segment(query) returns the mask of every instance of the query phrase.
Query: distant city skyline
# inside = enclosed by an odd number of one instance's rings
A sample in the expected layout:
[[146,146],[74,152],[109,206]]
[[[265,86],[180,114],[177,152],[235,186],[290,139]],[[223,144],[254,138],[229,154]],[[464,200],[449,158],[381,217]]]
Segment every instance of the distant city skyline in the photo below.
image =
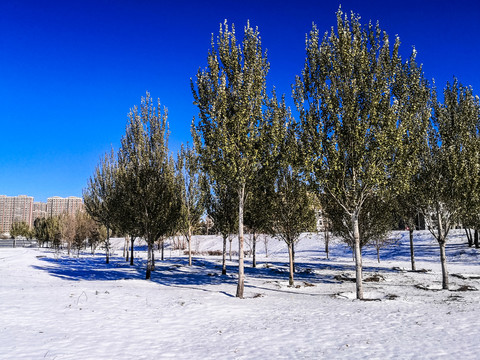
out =
[[480,55],[480,3],[473,1],[413,1],[391,2],[382,0],[360,1],[322,1],[300,0],[293,2],[250,0],[239,2],[211,1],[207,2],[191,1],[176,2],[87,0],[79,2],[17,0],[0,2],[0,99],[2,134],[0,145],[0,192],[10,195],[27,194],[43,202],[53,195],[80,197],[99,160],[112,146],[117,150],[125,130],[129,109],[138,104],[147,91],[169,109],[170,148],[175,154],[181,143],[191,142],[190,129],[192,118],[198,114],[190,89],[190,81],[206,64],[212,35],[217,36],[220,23],[227,19],[230,24],[234,23],[239,38],[248,19],[253,27],[257,26],[271,66],[267,80],[268,94],[275,87],[279,95],[285,93],[288,104],[297,118],[291,95],[291,86],[302,70],[305,59],[305,38],[314,22],[322,34],[336,25],[335,13],[340,6],[347,15],[352,11],[360,15],[362,24],[378,22],[390,37],[392,44],[396,33],[400,37],[402,58],[407,58],[415,45],[427,79],[435,78],[439,92],[455,75],[463,85],[472,85],[475,94],[480,94],[480,73],[477,68]]
[[83,199],[75,196],[71,196],[64,198],[57,196],[49,197],[46,202],[36,201],[33,196],[23,195],[11,196],[0,194],[0,234],[9,232],[13,223],[20,222],[25,222],[31,229],[36,218],[56,216],[66,213],[72,215],[84,210]]
[[74,195],[61,196],[57,195],[53,195],[45,197],[40,198],[26,193],[11,194],[5,193],[0,193],[0,196],[15,197],[21,196],[25,196],[34,198],[34,202],[39,202],[44,203],[46,204],[49,198],[58,198],[56,197],[63,198],[67,198],[72,197],[81,198],[83,202],[83,197],[81,193],[80,196]]

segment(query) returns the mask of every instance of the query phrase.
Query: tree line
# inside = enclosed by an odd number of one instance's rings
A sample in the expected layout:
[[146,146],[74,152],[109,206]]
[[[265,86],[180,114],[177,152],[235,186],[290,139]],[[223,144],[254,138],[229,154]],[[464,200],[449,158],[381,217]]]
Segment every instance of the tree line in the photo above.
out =
[[192,94],[199,113],[192,122],[193,148],[186,144],[174,158],[168,147],[169,134],[166,110],[147,93],[140,106],[132,108],[119,151],[112,150],[101,159],[84,192],[84,203],[90,216],[109,230],[129,235],[132,245],[136,238],[144,238],[148,245],[146,279],[150,278],[155,266],[153,248],[155,243],[175,234],[182,233],[187,241],[191,265],[191,238],[203,215],[208,214],[223,239],[223,273],[225,273],[226,240],[232,234],[237,234],[239,241],[238,283],[236,296],[242,298],[244,289],[244,230],[246,226],[253,235],[253,250],[257,234],[268,233],[278,236],[288,245],[290,262],[290,283],[293,284],[294,245],[301,232],[313,229],[315,222],[315,210],[321,209],[328,222],[329,229],[352,247],[356,265],[356,292],[358,300],[363,298],[362,273],[362,247],[371,242],[384,239],[400,218],[410,231],[412,264],[414,270],[413,230],[419,213],[427,219],[429,229],[439,244],[442,267],[442,288],[448,289],[445,247],[449,231],[457,222],[474,229],[480,228],[480,104],[471,87],[463,85],[455,78],[439,92],[433,82],[426,79],[421,65],[417,63],[415,48],[405,60],[401,55],[399,37],[391,40],[378,24],[362,24],[357,14],[346,15],[339,9],[336,15],[336,25],[322,35],[315,24],[307,36],[305,62],[291,89],[298,116],[296,120],[286,104],[286,97],[267,90],[267,75],[270,67],[258,29],[246,24],[239,39],[234,25],[221,24],[218,35],[212,38],[206,67],[200,69],[191,81]]
[[10,230],[10,235],[13,239],[21,235],[27,239],[36,239],[38,242],[38,246],[49,246],[57,250],[61,249],[65,246],[70,256],[73,251],[78,252],[89,246],[93,255],[97,248],[102,245],[106,237],[106,228],[92,219],[88,214],[81,212],[74,214],[65,213],[60,215],[36,218],[32,228],[24,221],[13,223]]

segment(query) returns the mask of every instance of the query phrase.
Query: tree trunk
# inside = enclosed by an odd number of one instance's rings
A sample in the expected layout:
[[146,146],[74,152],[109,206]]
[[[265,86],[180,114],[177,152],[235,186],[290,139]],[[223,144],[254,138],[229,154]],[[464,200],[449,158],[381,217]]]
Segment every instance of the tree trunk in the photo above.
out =
[[359,223],[359,217],[357,212],[352,215],[352,222],[354,238],[354,251],[355,255],[356,277],[356,295],[357,299],[363,300],[363,293],[362,270],[362,262],[360,242]]
[[253,232],[253,241],[252,256],[253,254],[252,263],[252,267],[255,268],[256,268],[256,234],[257,233]]
[[324,234],[325,248],[326,258],[329,259],[329,233],[327,228],[325,228]]
[[416,269],[414,252],[413,239],[413,231],[414,231],[412,227],[410,227],[409,230],[410,245],[411,263],[412,271],[415,271]]
[[447,290],[449,289],[448,273],[447,269],[447,265],[445,248],[446,242],[442,241],[443,242],[439,243],[440,247],[440,255],[442,271],[442,289]]
[[470,229],[465,228],[465,232],[467,237],[468,245],[470,247],[474,246],[473,245],[473,241],[471,231]]
[[439,244],[440,248],[440,256],[442,272],[442,289],[447,290],[449,289],[448,276],[446,257],[445,247],[446,243],[446,239],[444,235],[444,231],[441,216],[439,211],[437,209],[437,227],[438,225],[437,233],[438,235],[437,240]]
[[151,272],[153,269],[153,245],[152,243],[148,238],[147,242],[148,246],[147,255],[147,263],[146,278],[147,280],[151,279]]
[[128,235],[125,236],[124,254],[125,261],[128,263],[129,261],[129,257],[130,251],[129,247],[130,245],[130,241]]
[[475,229],[474,234],[474,240],[475,248],[479,249],[478,248],[480,247],[479,244],[479,236],[478,229]]
[[109,264],[109,260],[110,244],[110,229],[108,225],[107,227],[107,238],[105,243],[106,253],[106,264]]
[[232,260],[232,239],[230,236],[229,241],[229,258],[231,262]]
[[131,245],[130,252],[131,250],[130,261],[130,265],[133,266],[134,264],[134,244],[135,238],[132,234],[131,239]]
[[289,285],[292,286],[294,285],[294,261],[293,252],[294,248],[293,246],[293,242],[289,241],[288,243],[289,261]]
[[192,260],[191,243],[191,230],[189,226],[187,238],[188,246],[189,262],[189,266],[192,266]]
[[161,261],[164,261],[164,239],[162,239],[161,242]]
[[263,235],[264,246],[265,250],[265,257],[268,257],[268,240],[267,235]]
[[155,269],[155,258],[154,247],[152,243],[151,253],[152,251],[152,271],[156,270]]
[[376,248],[377,258],[377,262],[380,263],[380,242],[377,238],[376,243]]
[[244,270],[244,240],[243,225],[245,192],[245,184],[242,184],[239,190],[239,233],[238,237],[239,241],[239,253],[238,276],[238,283],[237,288],[236,297],[240,298],[244,298],[244,277],[245,279]]
[[[293,265],[295,261],[295,245],[293,241],[292,244],[292,255]],[[295,272],[295,266],[293,266],[293,272]]]
[[226,244],[227,236],[225,235],[223,235],[223,243],[222,260],[222,275],[226,275]]

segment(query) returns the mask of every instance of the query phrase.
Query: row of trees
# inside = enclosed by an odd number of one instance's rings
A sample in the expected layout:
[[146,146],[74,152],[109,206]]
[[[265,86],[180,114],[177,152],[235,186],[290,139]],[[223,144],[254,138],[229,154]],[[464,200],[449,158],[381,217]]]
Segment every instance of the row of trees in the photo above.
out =
[[[105,226],[108,234],[112,228],[118,233],[128,235],[133,245],[136,238],[144,238],[148,246],[146,279],[150,279],[155,266],[153,247],[158,242],[163,246],[164,239],[179,234],[184,235],[188,247],[189,265],[192,264],[191,238],[193,234],[199,231],[203,217],[207,214],[213,221],[215,230],[223,235],[223,273],[226,274],[226,238],[236,232],[235,225],[239,218],[238,201],[232,189],[231,184],[215,177],[210,173],[201,171],[199,157],[196,151],[188,146],[182,146],[176,157],[172,157],[168,149],[168,131],[167,114],[158,101],[155,105],[149,93],[141,101],[140,108],[133,108],[118,153],[112,151],[103,157],[83,194],[86,211],[94,219]],[[283,143],[278,144],[274,155],[285,163],[285,170],[274,179],[272,171],[263,170],[262,183],[252,177],[247,183],[256,185],[249,194],[246,223],[254,233],[253,247],[256,243],[255,234],[262,232],[280,233],[291,248],[301,232],[313,228],[315,219],[310,195],[304,183],[299,180],[299,175],[287,168],[286,155],[291,153],[288,148],[296,140],[290,128],[284,128],[283,117],[278,116],[278,110],[289,116],[284,104],[277,108],[272,101],[270,116],[272,120],[264,135],[273,139],[273,132],[285,132]],[[283,216],[284,221],[273,224],[271,220],[274,212]],[[264,157],[272,157],[271,164],[276,164],[272,154],[264,153]],[[294,193],[285,192],[288,187],[294,187]],[[243,260],[244,252],[241,248],[239,257]],[[293,256],[291,278],[293,284]],[[133,266],[133,252],[130,260]],[[109,241],[107,236],[107,254]],[[296,211],[300,216],[293,215]]]
[[75,214],[66,214],[45,218],[37,218],[34,222],[34,226],[33,230],[34,236],[38,241],[40,246],[51,246],[58,250],[65,246],[69,256],[74,250],[78,253],[89,245],[93,255],[96,250],[106,240],[106,233],[105,228],[82,211]]
[[[203,171],[217,184],[237,194],[240,255],[242,247],[245,196],[252,192],[253,200],[268,208],[268,184],[274,184],[272,190],[284,192],[284,199],[293,194],[295,187],[287,183],[295,178],[294,184],[308,184],[308,190],[317,196],[334,232],[350,243],[355,253],[357,298],[363,299],[361,247],[371,241],[383,237],[392,227],[393,219],[401,217],[413,232],[414,220],[419,212],[424,214],[440,247],[444,290],[449,288],[445,254],[446,238],[451,227],[459,220],[478,228],[478,217],[480,126],[479,99],[474,96],[471,88],[461,85],[456,79],[445,87],[442,101],[438,98],[436,88],[425,79],[421,65],[417,65],[415,49],[405,61],[400,54],[400,43],[398,36],[391,45],[388,35],[376,24],[361,25],[358,15],[344,16],[340,9],[337,13],[337,26],[322,36],[314,24],[306,42],[306,58],[304,68],[293,87],[293,96],[299,115],[299,122],[293,120],[283,103],[267,96],[265,83],[269,65],[262,50],[258,31],[246,25],[241,45],[237,43],[235,29],[224,24],[208,55],[207,67],[199,71],[192,85],[195,102],[199,109],[199,118],[193,128],[195,144],[200,156]],[[237,296],[243,296],[243,264],[240,258]],[[270,183],[268,174],[285,175]]]
[[39,246],[53,246],[56,250],[65,245],[70,256],[72,250],[77,250],[77,252],[89,245],[93,254],[96,249],[106,238],[105,229],[89,216],[81,211],[73,215],[65,213],[61,215],[45,218],[39,218],[35,219],[33,229],[25,222],[14,222],[11,227],[10,234],[12,238],[22,236],[28,239],[37,239]]
[[206,212],[224,238],[224,274],[225,268],[226,238],[233,233],[238,233],[239,256],[237,297],[244,297],[244,227],[248,226],[253,235],[253,248],[256,234],[268,232],[276,234],[288,244],[290,257],[290,282],[293,283],[294,244],[301,232],[311,228],[314,208],[320,207],[329,220],[331,230],[350,244],[355,254],[357,298],[363,299],[361,248],[370,241],[385,237],[396,219],[401,218],[413,232],[418,212],[424,214],[440,247],[444,289],[449,289],[444,245],[450,228],[459,220],[475,228],[480,227],[480,155],[480,105],[471,88],[461,85],[456,79],[445,87],[442,100],[438,98],[436,87],[426,80],[414,49],[406,60],[401,58],[399,38],[391,44],[388,35],[376,24],[361,25],[358,15],[345,16],[340,9],[337,13],[337,26],[322,36],[315,25],[307,37],[305,64],[293,87],[293,97],[300,117],[296,121],[285,103],[285,97],[267,93],[266,78],[270,67],[257,30],[246,24],[241,41],[237,40],[235,27],[223,24],[208,53],[207,64],[191,81],[192,93],[200,114],[191,125],[195,149],[182,148],[175,162],[168,149],[167,113],[146,94],[139,109],[135,108],[129,113],[129,122],[118,153],[110,152],[99,164],[84,193],[85,206],[90,215],[105,226],[130,235],[133,243],[135,237],[144,237],[148,244],[147,280],[154,268],[153,243],[178,232],[185,234],[188,244],[195,225]]

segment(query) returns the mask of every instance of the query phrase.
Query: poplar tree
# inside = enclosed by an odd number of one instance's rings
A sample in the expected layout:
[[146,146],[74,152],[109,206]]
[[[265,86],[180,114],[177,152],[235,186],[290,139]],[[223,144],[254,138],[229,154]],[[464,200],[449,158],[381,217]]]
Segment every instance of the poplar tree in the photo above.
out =
[[297,135],[297,124],[291,115],[290,109],[286,106],[284,96],[279,102],[274,91],[273,97],[268,100],[264,115],[266,122],[263,133],[264,143],[269,145],[262,149],[262,174],[261,181],[257,186],[261,185],[264,190],[263,196],[266,200],[261,199],[263,208],[264,228],[287,244],[289,255],[289,285],[294,286],[294,245],[298,240],[301,233],[313,229],[315,222],[315,216],[312,198],[308,191],[300,166],[299,145]]
[[420,183],[422,187],[423,199],[423,212],[428,222],[428,228],[439,244],[442,273],[442,289],[448,290],[449,286],[446,253],[445,248],[448,234],[451,228],[460,220],[463,207],[469,196],[475,196],[476,190],[472,191],[478,183],[479,166],[478,157],[479,99],[474,96],[471,88],[461,85],[455,78],[452,84],[448,82],[443,92],[444,100],[442,104],[438,99],[434,88],[433,95],[433,103],[434,111],[428,130],[428,150],[424,153]]
[[[135,239],[140,235],[140,229],[136,220],[137,216],[134,204],[135,203],[135,199],[130,192],[131,187],[135,185],[135,179],[127,173],[127,164],[123,162],[121,163],[117,162],[117,169],[115,189],[116,204],[114,216],[116,230],[130,238],[130,265],[134,266],[134,245]],[[127,256],[127,262],[128,260],[128,254]]]
[[[463,141],[467,143],[468,147],[463,147],[464,153],[468,151],[467,159],[465,161],[465,176],[462,177],[462,194],[460,214],[460,221],[466,230],[469,246],[475,245],[476,249],[480,247],[479,241],[480,219],[480,101],[478,95],[474,96],[472,88],[461,85],[456,78],[452,87],[456,88],[457,94],[457,111],[459,116],[468,124],[463,132]],[[474,236],[472,236],[470,228],[474,228]]]
[[110,231],[114,222],[118,220],[118,208],[119,204],[117,187],[118,183],[118,165],[114,151],[111,149],[110,153],[105,153],[103,157],[95,169],[94,175],[89,178],[87,188],[83,190],[83,198],[86,211],[93,219],[103,225],[107,228],[107,237],[105,241],[105,245],[106,263],[109,264],[110,250]]
[[243,298],[244,292],[244,215],[245,199],[248,192],[247,185],[255,175],[259,165],[258,153],[261,142],[260,130],[263,122],[262,108],[265,98],[266,80],[269,64],[263,51],[258,29],[253,29],[247,22],[241,42],[237,42],[234,24],[230,29],[226,21],[220,28],[216,43],[212,35],[211,49],[208,54],[206,68],[198,71],[195,82],[191,82],[194,99],[199,111],[198,123],[194,127],[193,135],[203,169],[213,180],[225,184],[233,184],[238,198],[238,227],[239,249],[238,283],[236,297]]
[[176,181],[174,163],[168,149],[168,130],[166,109],[162,110],[159,100],[155,105],[147,91],[146,97],[142,98],[140,109],[135,106],[130,112],[125,136],[122,138],[119,158],[121,182],[129,185],[123,189],[125,193],[123,198],[127,200],[130,210],[134,216],[139,236],[145,237],[148,247],[146,279],[150,279],[154,267],[153,248],[155,241],[170,233],[178,222],[181,204],[179,195],[180,190]]
[[259,234],[270,232],[271,225],[273,192],[272,190],[273,184],[269,179],[269,177],[264,171],[260,171],[251,185],[250,188],[245,206],[244,223],[251,235],[252,244],[251,248],[252,254],[252,267],[256,267],[257,263],[256,258],[256,247]]
[[204,211],[201,185],[203,180],[203,177],[198,170],[198,157],[194,150],[187,146],[185,147],[182,145],[177,158],[177,169],[181,190],[181,213],[179,221],[179,227],[187,239],[189,258],[189,265],[192,266],[191,240],[193,231],[197,229]]
[[411,266],[412,270],[416,270],[414,251],[413,234],[417,224],[418,215],[421,211],[420,200],[423,196],[419,176],[422,155],[427,147],[427,131],[432,111],[430,86],[424,76],[422,67],[416,63],[416,51],[414,50],[406,63],[402,64],[401,71],[397,74],[398,78],[393,87],[393,92],[398,103],[398,116],[402,121],[401,125],[408,130],[402,135],[402,144],[396,157],[404,160],[398,164],[403,164],[403,168],[398,167],[393,180],[397,180],[397,174],[401,173],[400,181],[394,183],[396,187],[395,196],[390,200],[397,205],[395,212],[407,226],[409,231]]
[[314,24],[306,42],[306,61],[301,76],[297,77],[294,89],[294,98],[301,117],[302,138],[306,172],[311,173],[311,182],[317,185],[318,194],[324,194],[338,205],[348,220],[353,238],[356,269],[356,297],[363,300],[360,218],[366,201],[374,197],[381,197],[391,186],[393,174],[402,174],[395,169],[404,167],[395,156],[401,150],[401,139],[407,129],[401,126],[401,120],[398,116],[399,104],[394,95],[393,88],[401,67],[401,60],[398,54],[400,43],[397,37],[391,47],[388,35],[377,24],[361,25],[359,16],[352,13],[350,17],[344,16],[340,8],[337,13],[337,28],[325,33],[322,39]]
[[291,161],[297,153],[295,147],[288,147],[287,143],[294,133],[293,119],[290,112],[285,103],[285,98],[283,95],[280,103],[274,90],[272,98],[266,100],[266,104],[263,117],[264,121],[261,131],[261,141],[265,146],[260,147],[258,155],[260,161],[257,173],[249,185],[249,196],[246,203],[245,222],[253,236],[252,253],[252,266],[256,268],[256,247],[257,235],[261,233],[272,233],[272,227],[275,216],[274,204],[275,192],[275,183],[278,178],[278,173],[282,167],[289,166]]
[[233,189],[226,184],[223,184],[208,177],[207,176],[202,186],[204,193],[204,202],[208,217],[209,216],[213,219],[214,227],[221,235],[223,240],[222,259],[222,275],[226,275],[226,242],[228,237],[235,233],[238,228],[238,197]]

